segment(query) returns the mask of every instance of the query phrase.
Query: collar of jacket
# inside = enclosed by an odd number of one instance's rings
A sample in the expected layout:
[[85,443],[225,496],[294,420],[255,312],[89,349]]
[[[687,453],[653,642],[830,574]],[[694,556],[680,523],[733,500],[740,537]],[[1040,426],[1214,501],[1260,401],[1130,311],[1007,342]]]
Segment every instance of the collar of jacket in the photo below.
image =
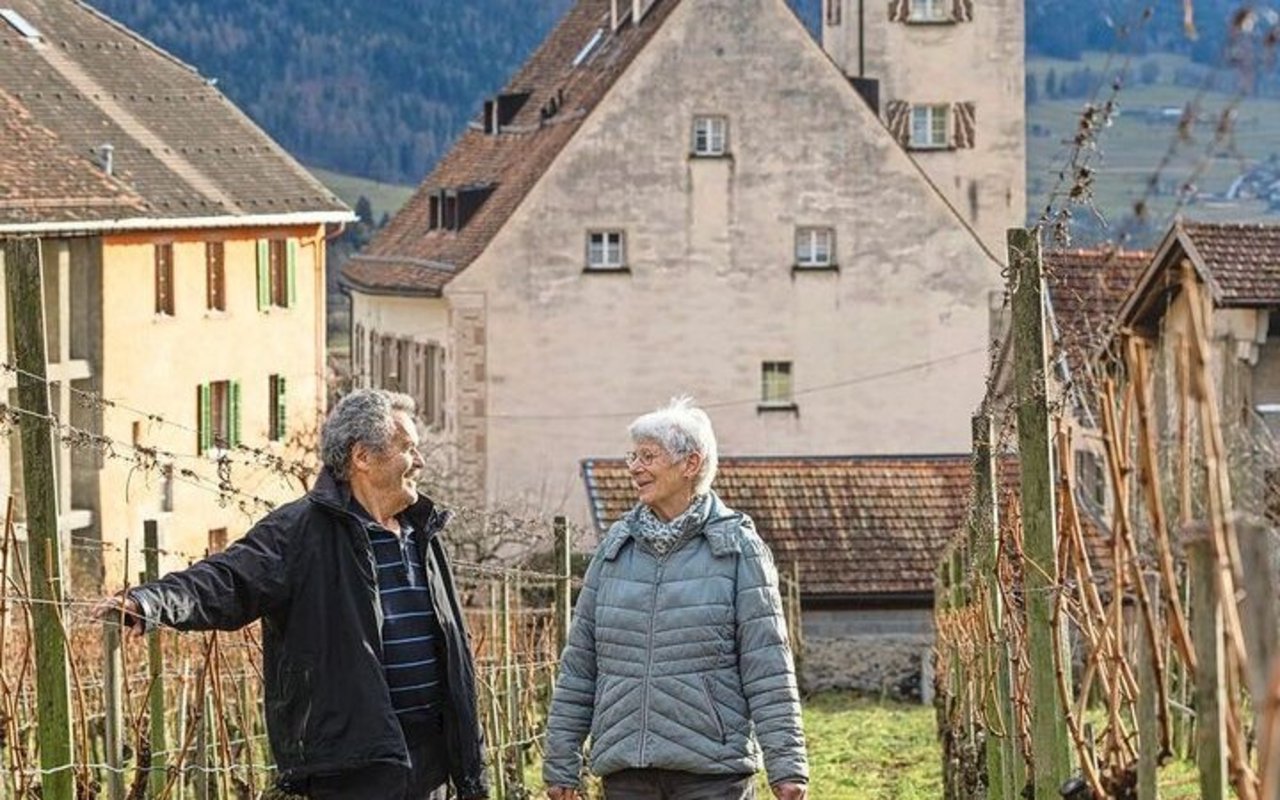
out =
[[[718,557],[742,552],[736,533],[742,521],[742,514],[734,511],[724,504],[715,492],[710,492],[711,507],[699,533],[707,539],[713,554]],[[601,547],[601,556],[607,560],[616,559],[625,543],[636,536],[634,523],[643,507],[638,504],[621,519],[621,528],[606,540]]]
[[[349,483],[336,478],[327,466],[320,473],[309,494],[311,501],[332,512],[355,518],[349,507],[352,497]],[[453,517],[453,512],[437,507],[431,499],[419,493],[416,501],[402,513],[416,530],[424,532],[428,538],[443,529]]]

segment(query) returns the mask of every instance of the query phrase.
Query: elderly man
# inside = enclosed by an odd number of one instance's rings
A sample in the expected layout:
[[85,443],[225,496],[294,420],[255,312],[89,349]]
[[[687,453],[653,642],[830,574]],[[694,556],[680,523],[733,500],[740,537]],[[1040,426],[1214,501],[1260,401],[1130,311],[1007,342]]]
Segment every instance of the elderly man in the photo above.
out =
[[481,733],[475,705],[474,668],[460,606],[440,535],[450,516],[416,491],[422,465],[411,397],[379,390],[359,390],[344,397],[332,410],[321,432],[322,471],[311,493],[272,512],[233,546],[188,568],[99,603],[99,617],[120,616],[137,635],[155,624],[183,630],[234,629],[262,619],[266,725],[282,788],[316,799],[415,800],[443,798],[450,779],[459,798],[486,798]]

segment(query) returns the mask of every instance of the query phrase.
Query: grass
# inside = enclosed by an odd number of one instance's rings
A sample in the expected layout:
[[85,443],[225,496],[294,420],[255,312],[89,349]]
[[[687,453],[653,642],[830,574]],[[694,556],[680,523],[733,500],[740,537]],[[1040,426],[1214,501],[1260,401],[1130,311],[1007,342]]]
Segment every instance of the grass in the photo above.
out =
[[341,199],[350,206],[354,208],[360,196],[365,196],[369,200],[373,213],[373,222],[379,221],[384,214],[393,215],[413,194],[415,187],[397,184],[384,183],[365,178],[338,173],[312,167],[310,172]]
[[[1174,144],[1173,155],[1160,174],[1159,191],[1150,201],[1152,219],[1160,228],[1177,204],[1177,193],[1182,183],[1192,179],[1199,195],[1181,210],[1186,217],[1209,220],[1258,220],[1275,217],[1261,200],[1224,201],[1211,196],[1223,193],[1237,175],[1280,150],[1280,99],[1247,97],[1237,103],[1232,135],[1215,145],[1214,139],[1219,117],[1236,99],[1232,91],[1224,89],[1203,92],[1200,117],[1188,142],[1177,142],[1177,116],[1159,118],[1157,111],[1167,108],[1181,109],[1197,95],[1197,88],[1172,84],[1175,70],[1201,70],[1184,57],[1164,54],[1135,58],[1130,67],[1131,74],[1117,97],[1121,113],[1100,136],[1094,190],[1097,209],[1114,225],[1129,215],[1134,202],[1146,193],[1148,180]],[[1051,68],[1059,77],[1087,66],[1099,76],[1114,76],[1123,65],[1123,58],[1108,63],[1105,54],[1087,53],[1079,62],[1034,58],[1028,60],[1028,73],[1037,77],[1040,101],[1027,107],[1028,206],[1033,219],[1040,213],[1056,184],[1087,98],[1049,100],[1044,89],[1045,77]],[[1159,65],[1159,78],[1144,86],[1136,77],[1146,61]],[[1111,95],[1108,85],[1097,94],[1101,101]]]

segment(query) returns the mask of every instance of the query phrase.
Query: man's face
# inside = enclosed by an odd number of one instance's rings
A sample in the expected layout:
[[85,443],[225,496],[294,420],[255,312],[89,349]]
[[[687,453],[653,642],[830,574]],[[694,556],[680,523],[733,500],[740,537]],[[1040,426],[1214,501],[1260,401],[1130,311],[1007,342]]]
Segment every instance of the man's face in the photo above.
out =
[[385,513],[395,514],[409,507],[417,498],[417,482],[424,465],[423,460],[418,450],[419,441],[415,424],[409,414],[397,412],[393,414],[395,429],[392,438],[382,451],[369,451],[364,454],[363,474],[371,493]]

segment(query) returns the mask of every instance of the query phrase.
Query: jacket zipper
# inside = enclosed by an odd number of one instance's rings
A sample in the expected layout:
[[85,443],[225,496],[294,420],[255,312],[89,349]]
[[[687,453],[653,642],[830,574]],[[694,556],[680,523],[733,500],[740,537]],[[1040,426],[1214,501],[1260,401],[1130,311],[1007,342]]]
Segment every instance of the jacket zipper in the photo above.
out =
[[665,565],[665,556],[659,558],[651,600],[646,658],[645,679],[642,712],[642,723],[639,761],[642,768],[647,767],[646,752],[648,732],[649,701],[654,644],[653,640],[656,615],[656,603]]

